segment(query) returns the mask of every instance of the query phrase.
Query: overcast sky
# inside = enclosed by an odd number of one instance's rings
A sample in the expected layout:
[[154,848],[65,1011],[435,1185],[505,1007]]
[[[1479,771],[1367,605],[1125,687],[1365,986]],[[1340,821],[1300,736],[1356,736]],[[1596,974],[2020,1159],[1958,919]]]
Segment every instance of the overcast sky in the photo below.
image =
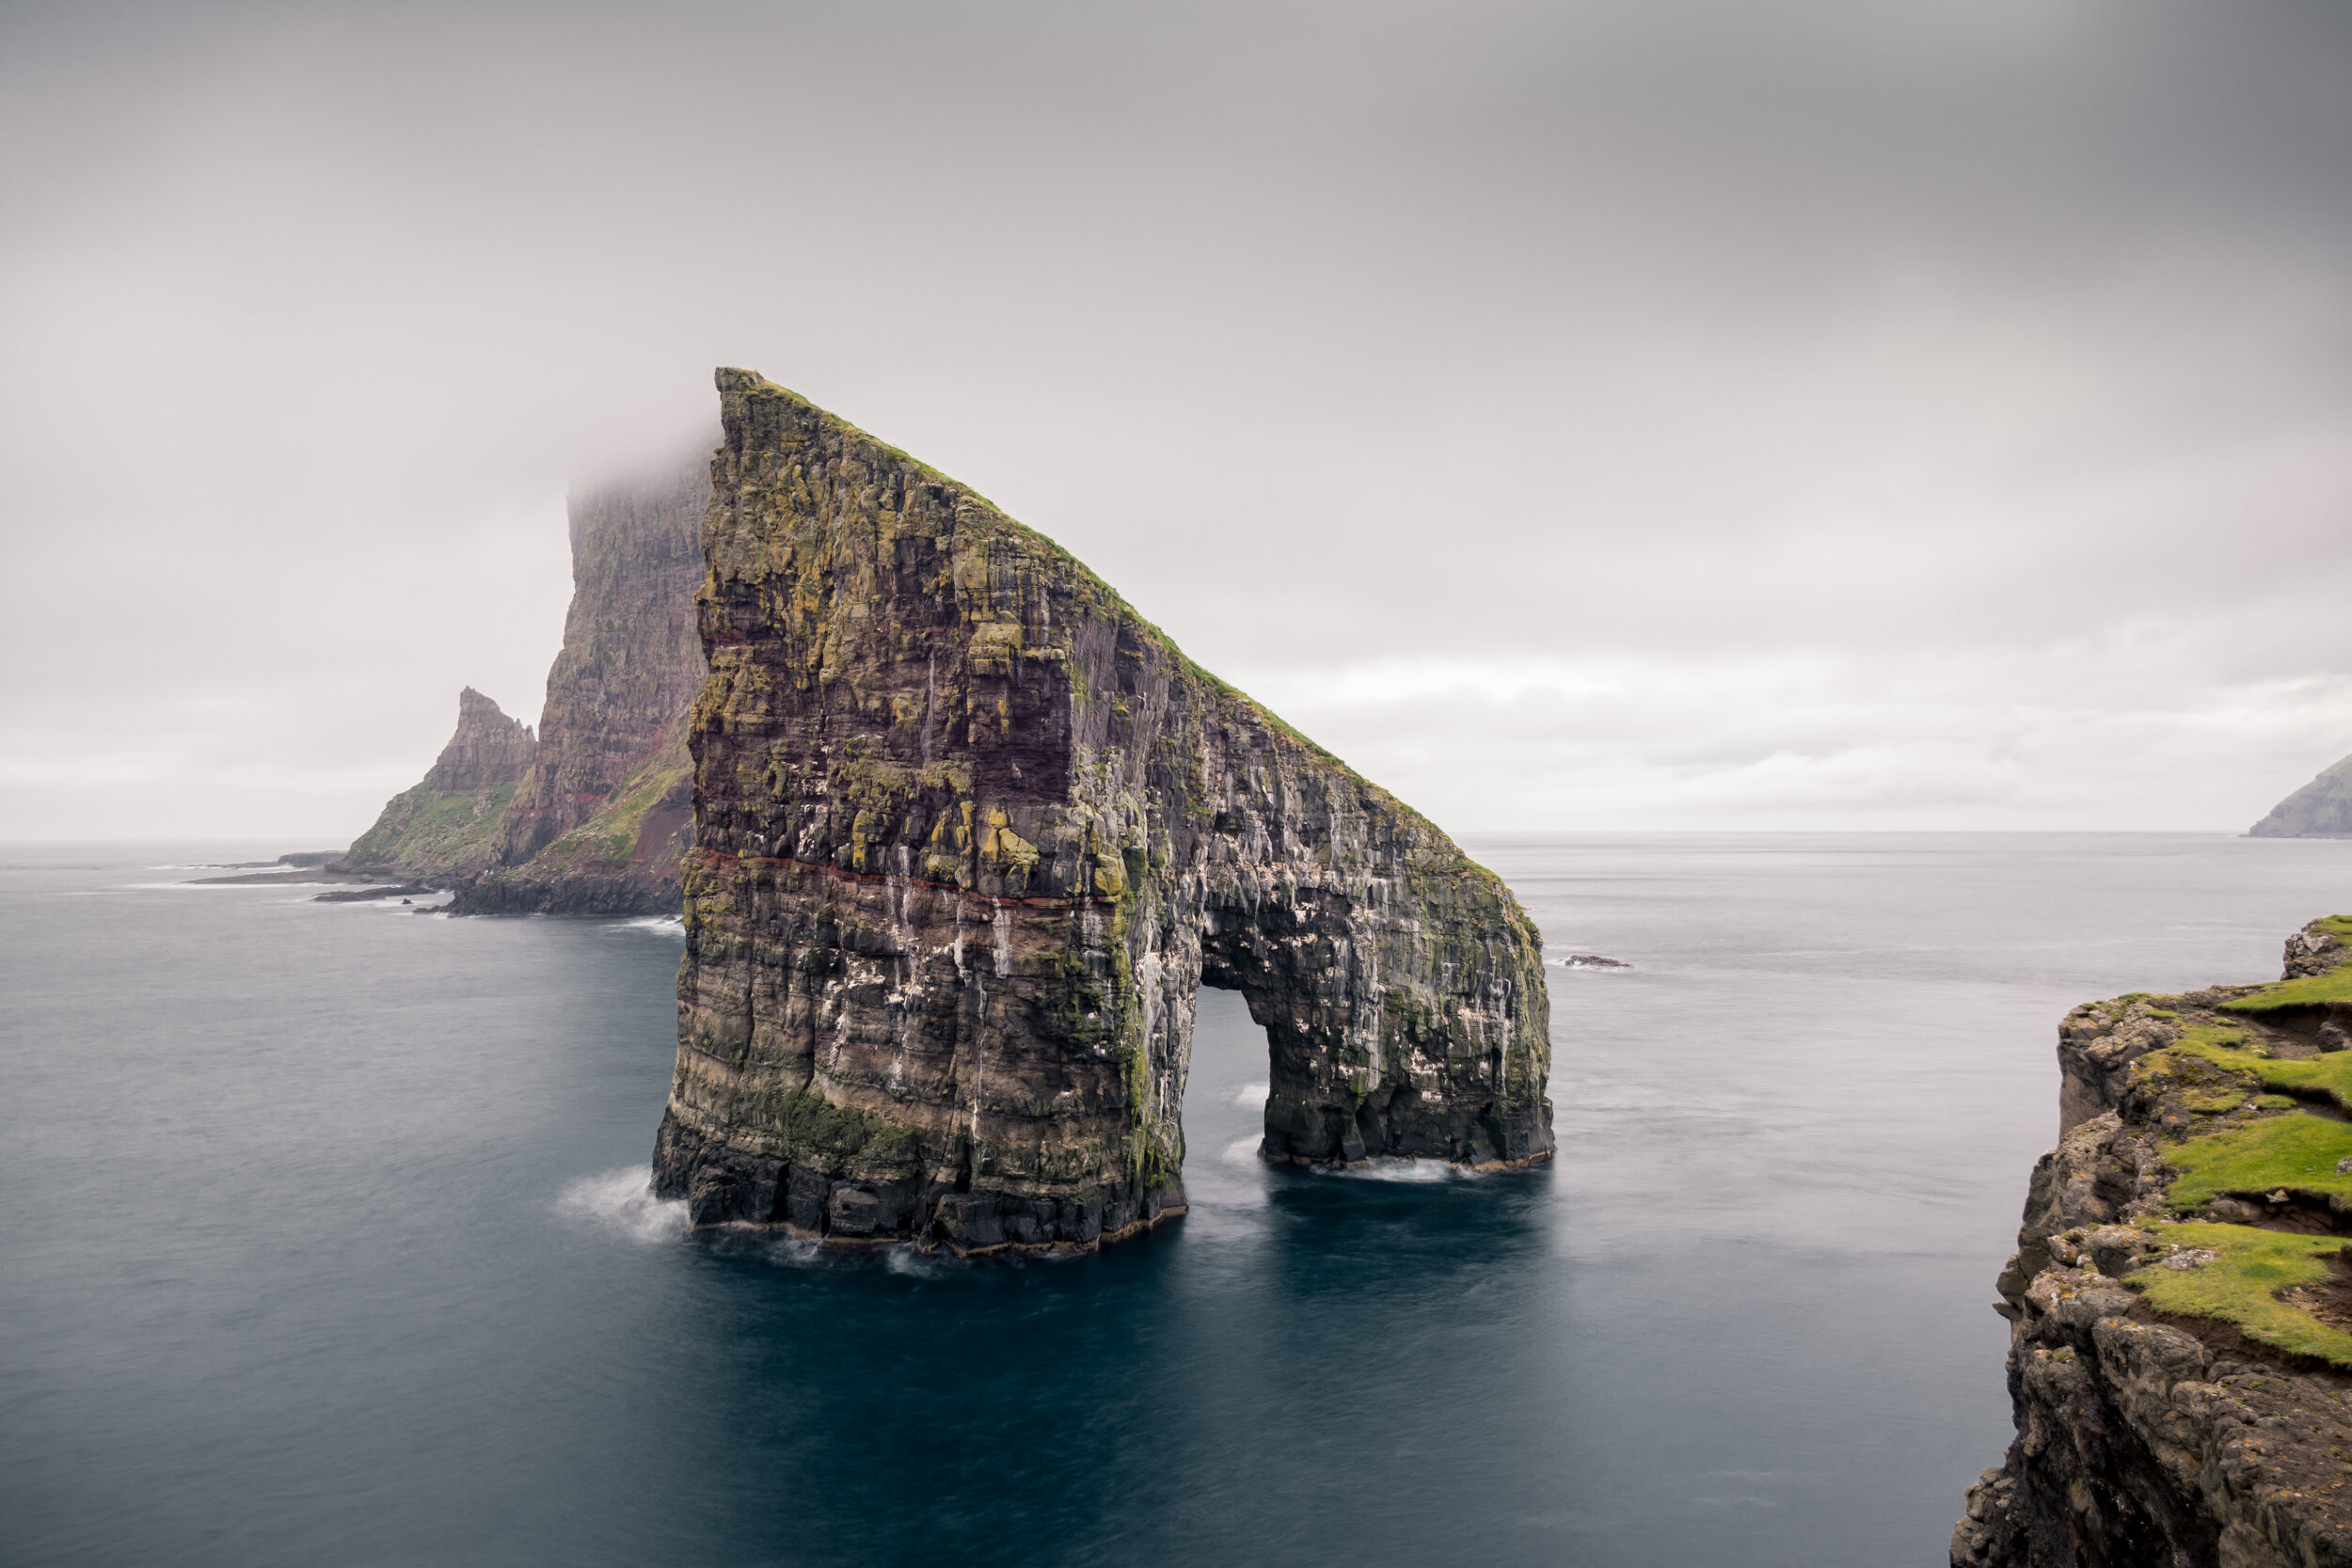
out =
[[2352,7],[2155,1],[1857,5],[949,4],[868,6],[8,6],[0,21],[0,837],[353,837],[432,761],[469,682],[535,723],[568,593],[565,490],[694,439],[714,419],[713,365],[751,366],[958,477],[1079,554],[1199,657],[1451,828],[2242,828],[2352,745]]

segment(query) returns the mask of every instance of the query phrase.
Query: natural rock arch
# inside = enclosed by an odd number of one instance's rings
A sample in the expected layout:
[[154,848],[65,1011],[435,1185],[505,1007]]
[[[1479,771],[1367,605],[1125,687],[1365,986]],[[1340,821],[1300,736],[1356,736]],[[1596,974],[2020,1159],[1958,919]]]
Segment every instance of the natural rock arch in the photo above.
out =
[[687,861],[678,1061],[654,1161],[658,1191],[690,1200],[694,1223],[781,1224],[842,1242],[907,1239],[972,1252],[1001,1246],[1093,1246],[1183,1211],[1181,1105],[1200,983],[1241,990],[1270,1041],[1265,1155],[1308,1164],[1405,1154],[1486,1167],[1550,1156],[1548,1010],[1537,933],[1506,887],[1423,818],[1191,661],[1079,562],[978,496],[754,373],[720,371],[725,441],[714,456],[700,618],[711,672],[691,716],[697,845]]

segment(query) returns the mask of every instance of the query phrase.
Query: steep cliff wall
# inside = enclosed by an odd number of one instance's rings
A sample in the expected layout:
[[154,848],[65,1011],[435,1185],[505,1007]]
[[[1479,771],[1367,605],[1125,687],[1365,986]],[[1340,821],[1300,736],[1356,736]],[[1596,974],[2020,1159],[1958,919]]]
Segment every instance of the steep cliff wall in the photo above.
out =
[[[562,649],[549,672],[540,738],[498,714],[502,739],[469,739],[468,717],[428,779],[388,803],[384,816],[344,858],[353,871],[391,871],[457,890],[451,908],[458,913],[675,913],[679,907],[678,862],[691,840],[691,787],[683,724],[705,671],[693,601],[704,570],[698,534],[708,490],[707,448],[626,481],[574,496],[569,511],[575,589]],[[496,752],[497,784],[453,789],[459,756],[486,745]],[[466,699],[497,715],[497,706],[469,689]],[[507,730],[521,736],[524,750],[516,752]]]
[[695,1223],[782,1224],[837,1241],[908,1239],[957,1248],[1097,1245],[1183,1209],[1181,1114],[1198,986],[1238,988],[1272,1045],[1263,1152],[1300,1163],[1406,1154],[1489,1167],[1550,1154],[1548,1010],[1537,934],[1506,888],[1422,817],[1196,665],[1074,559],[965,488],[748,372],[720,372],[725,439],[714,461],[700,624],[711,668],[690,723],[699,843],[688,859],[678,1062],[655,1155],[658,1190],[690,1199]]
[[2249,830],[2250,837],[2352,837],[2352,757],[2347,757],[2321,772],[2311,782],[2286,798]]
[[537,750],[531,729],[506,717],[494,701],[469,687],[461,692],[459,720],[453,735],[421,782],[388,801],[375,824],[350,847],[341,864],[351,871],[445,879],[469,879],[499,862],[500,832],[505,813],[534,761]]
[[2289,939],[2282,981],[2164,996],[2134,995],[2077,1008],[2061,1025],[2062,1140],[2034,1169],[2017,1252],[1996,1283],[2012,1327],[2008,1373],[2019,1433],[2003,1465],[1973,1485],[1949,1554],[1955,1566],[2021,1568],[2352,1563],[2352,920],[2331,916]]
[[699,445],[692,453],[636,478],[574,497],[570,511],[575,591],[562,649],[549,673],[537,764],[522,784],[501,827],[499,870],[460,890],[453,907],[461,913],[673,913],[679,908],[678,864],[691,839],[691,784],[684,734],[685,717],[706,672],[693,599],[705,570],[699,534],[708,493],[709,449]]

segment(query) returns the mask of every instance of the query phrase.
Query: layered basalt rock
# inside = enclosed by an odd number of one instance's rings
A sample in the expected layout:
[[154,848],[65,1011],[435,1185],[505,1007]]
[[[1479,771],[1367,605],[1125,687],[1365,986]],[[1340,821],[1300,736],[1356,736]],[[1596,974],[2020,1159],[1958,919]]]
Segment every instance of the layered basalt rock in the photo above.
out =
[[2248,831],[2250,837],[2352,837],[2352,757],[2346,757],[2330,767],[2281,801]]
[[549,673],[540,736],[504,718],[488,700],[469,690],[465,697],[504,728],[474,734],[475,706],[463,709],[457,736],[427,779],[389,802],[376,827],[353,846],[342,863],[356,872],[395,871],[456,892],[450,908],[457,913],[671,914],[680,908],[679,863],[691,839],[691,783],[684,735],[686,717],[705,671],[693,601],[704,570],[698,534],[708,492],[708,456],[704,449],[646,473],[574,496],[569,511],[575,589],[562,648]]
[[687,858],[678,1061],[654,1161],[658,1191],[689,1200],[695,1224],[780,1225],[838,1242],[907,1240],[976,1253],[1002,1246],[1091,1247],[1183,1211],[1181,1117],[1198,986],[1239,989],[1271,1044],[1263,1153],[1313,1164],[1404,1155],[1485,1167],[1542,1161],[1551,1153],[1548,1009],[1537,933],[1507,889],[1425,819],[1196,665],[1083,565],[971,491],[751,372],[720,372],[725,439],[713,462],[700,623],[711,671],[691,715],[698,847]]
[[493,700],[469,687],[461,690],[459,718],[453,736],[423,780],[388,801],[374,825],[351,846],[335,869],[371,875],[394,872],[409,877],[452,879],[474,878],[500,860],[499,835],[504,814],[537,757],[537,745],[529,727],[507,717]]
[[2164,996],[2136,995],[2077,1008],[2061,1026],[2062,1140],[2034,1169],[2016,1253],[1996,1282],[2012,1331],[2007,1370],[2018,1432],[2004,1463],[1972,1486],[1949,1552],[1956,1568],[2119,1568],[2125,1564],[2352,1564],[2352,1060],[2343,1024],[2352,1013],[2352,922],[2330,917],[2289,939],[2282,981]]
[[707,447],[633,479],[573,497],[569,514],[575,589],[562,649],[549,672],[537,763],[501,820],[498,869],[459,891],[453,907],[460,913],[675,913],[679,907],[678,863],[691,841],[691,779],[685,745],[685,718],[706,673],[693,600],[704,573],[699,530],[709,493]]

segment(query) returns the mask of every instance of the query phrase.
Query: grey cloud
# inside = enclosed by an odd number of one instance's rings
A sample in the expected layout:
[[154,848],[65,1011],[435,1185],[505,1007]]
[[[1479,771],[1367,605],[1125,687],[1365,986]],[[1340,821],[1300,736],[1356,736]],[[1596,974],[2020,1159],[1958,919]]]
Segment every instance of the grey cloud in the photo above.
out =
[[[750,363],[961,477],[1080,553],[1213,667],[1277,695],[1303,725],[1390,748],[1449,822],[1582,827],[1668,797],[1695,820],[1946,809],[1971,821],[2063,817],[2122,789],[2133,822],[2233,825],[2352,742],[2337,688],[2352,404],[2352,17],[2340,7],[2080,0],[2056,5],[412,8],[17,6],[0,21],[0,550],[5,550],[0,832],[351,830],[429,758],[466,681],[531,720],[564,607],[562,493],[707,422],[711,364]],[[1611,662],[1644,672],[1620,698],[1488,705],[1333,698],[1346,672]],[[2035,726],[2047,708],[2144,758],[2120,784]],[[1809,659],[1821,687],[1740,683]],[[1921,703],[1886,676],[1921,670],[1950,694]],[[1610,780],[1714,780],[1648,795]]]

